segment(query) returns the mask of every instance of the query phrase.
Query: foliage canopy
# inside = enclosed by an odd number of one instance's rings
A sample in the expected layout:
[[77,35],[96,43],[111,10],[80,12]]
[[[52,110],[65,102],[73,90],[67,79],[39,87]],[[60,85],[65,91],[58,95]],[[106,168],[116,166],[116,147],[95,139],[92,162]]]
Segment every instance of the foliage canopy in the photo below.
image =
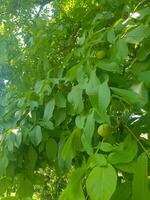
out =
[[[150,30],[150,0],[139,1],[135,0],[55,0],[51,1],[33,0],[0,0],[0,139],[0,191],[1,199],[19,199],[27,200],[34,199],[35,187],[44,185],[44,173],[48,169],[54,168],[58,177],[62,177],[64,174],[71,173],[67,185],[62,193],[58,192],[53,198],[61,200],[144,200],[150,199],[150,192],[148,176],[150,141]],[[50,199],[49,195],[40,199]]]

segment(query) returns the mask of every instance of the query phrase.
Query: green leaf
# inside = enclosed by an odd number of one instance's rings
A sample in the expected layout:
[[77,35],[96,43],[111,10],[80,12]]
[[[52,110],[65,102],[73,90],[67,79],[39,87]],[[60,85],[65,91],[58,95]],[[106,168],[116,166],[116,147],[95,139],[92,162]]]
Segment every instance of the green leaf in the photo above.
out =
[[99,115],[104,116],[104,115],[106,112],[106,110],[110,102],[110,98],[111,98],[110,94],[110,90],[108,86],[108,78],[102,83],[101,84],[98,78],[97,79],[96,72],[94,71],[92,71],[90,75],[90,79],[88,84],[87,85],[86,92],[88,95],[90,99],[92,105],[95,110]]
[[46,104],[43,117],[43,120],[48,121],[52,118],[54,109],[55,107],[55,101],[56,100],[52,99]]
[[131,182],[124,182],[126,183],[121,183],[118,185],[117,186],[116,190],[113,195],[111,199],[112,200],[130,200],[131,198],[132,191],[132,187]]
[[16,137],[14,133],[12,133],[9,135],[8,136],[6,140],[6,145],[8,149],[8,151],[13,152],[14,150],[14,146],[16,142]]
[[107,32],[107,41],[111,43],[114,43],[116,38],[115,35],[114,29],[112,28],[110,28]]
[[149,66],[149,62],[150,60],[146,61],[140,62],[135,62],[132,66],[131,70],[133,74],[133,75],[137,76],[140,75],[141,72],[148,70]]
[[36,150],[31,146],[30,146],[27,152],[26,159],[26,164],[29,170],[31,170],[31,171],[35,169],[36,164],[38,156]]
[[122,61],[127,58],[128,54],[128,47],[126,42],[124,38],[119,38],[116,42],[113,47],[112,53],[111,55],[112,59],[114,59],[118,61]]
[[80,129],[76,128],[71,134],[67,140],[63,148],[62,152],[62,156],[64,160],[68,159],[70,156],[71,160],[75,155],[76,151],[81,149],[81,133]]
[[101,112],[105,112],[105,111],[107,108],[110,102],[111,97],[109,85],[108,87],[108,80],[105,81],[101,84],[100,85],[98,89],[99,101],[99,109],[101,109]]
[[7,46],[7,43],[4,41],[0,41],[0,65],[3,65],[8,64],[8,57],[7,48],[6,50]]
[[0,158],[0,176],[1,176],[5,175],[7,166],[8,166],[9,161],[8,160],[7,156],[5,154],[1,157]]
[[70,93],[68,95],[68,100],[72,105],[74,109],[77,113],[79,113],[83,110],[84,106],[82,97],[82,93],[83,91],[81,87],[79,86],[81,85],[77,85],[73,87],[72,88],[72,89]]
[[85,171],[84,167],[80,168],[79,168],[74,171],[73,172],[70,177],[69,180],[69,182],[66,189],[63,192],[59,199],[60,200],[85,200],[84,192],[83,191],[81,182],[84,176],[85,172]]
[[66,118],[66,110],[64,109],[58,109],[60,110],[56,110],[54,113],[55,126],[59,126]]
[[147,58],[150,53],[150,48],[149,43],[150,45],[150,39],[149,38],[145,40],[144,39],[142,46],[138,49],[137,54],[137,60],[142,61],[143,61]]
[[145,82],[146,83],[150,83],[150,71],[144,71],[140,73],[139,74],[139,80]]
[[110,152],[114,150],[116,148],[114,147],[109,143],[103,142],[101,142],[100,145],[100,147],[99,147],[101,151],[106,152]]
[[40,93],[42,89],[44,84],[44,80],[38,80],[35,85],[34,89],[37,94],[39,94]]
[[141,95],[138,94],[130,90],[122,89],[111,87],[111,91],[112,90],[114,94],[118,95],[118,98],[120,95],[121,99],[122,99],[130,104],[136,105],[137,106],[142,107],[147,103],[147,99]]
[[102,166],[106,166],[107,165],[107,161],[103,154],[99,154],[97,153],[89,157],[87,164],[89,168],[92,168]]
[[106,71],[113,72],[120,72],[120,69],[118,63],[113,60],[109,59],[104,59],[102,60],[96,64],[96,68],[97,67]]
[[52,130],[54,129],[54,126],[52,122],[50,121],[41,121],[39,122],[40,126],[41,126],[47,129]]
[[68,157],[65,161],[62,156],[62,151],[64,147],[66,141],[65,137],[62,137],[59,142],[58,149],[58,165],[61,171],[64,172],[68,171],[71,167],[72,161],[72,157]]
[[125,139],[123,143],[122,143],[118,146],[118,150],[116,147],[116,150],[114,152],[110,153],[108,157],[108,161],[112,164],[127,163],[131,162],[135,157],[137,155],[138,145],[137,147],[137,143],[129,134]]
[[51,138],[47,141],[46,146],[46,150],[47,158],[50,160],[48,161],[52,161],[51,162],[56,160],[56,158],[58,150],[58,146],[56,141],[52,138]]
[[33,186],[32,182],[25,177],[22,177],[19,183],[19,187],[17,193],[21,198],[24,197],[32,197],[33,193]]
[[119,164],[115,165],[116,168],[124,172],[129,173],[134,173],[136,167],[136,163],[137,164],[135,160],[132,161],[128,163],[123,164]]
[[85,121],[86,117],[81,115],[82,116],[77,116],[75,120],[76,126],[80,129],[84,128]]
[[98,88],[100,84],[100,82],[96,74],[96,71],[94,70],[92,70],[90,74],[89,82],[88,83],[86,89],[86,91],[89,96],[94,95],[95,95],[95,94],[98,90]]
[[93,148],[91,144],[89,143],[88,142],[85,136],[85,134],[82,134],[81,139],[83,147],[83,149],[89,154],[87,155],[92,155],[93,153]]
[[73,81],[74,79],[75,81],[80,67],[80,65],[76,65],[74,66],[67,71],[66,78],[72,80]]
[[8,188],[8,186],[9,188],[11,184],[11,180],[9,178],[5,177],[1,178],[0,179],[0,196],[1,196],[7,192]]
[[56,106],[60,107],[61,108],[65,108],[66,106],[66,100],[64,96],[61,92],[60,92],[56,94],[55,97],[55,102]]
[[2,197],[2,199],[0,200],[18,200],[18,197],[12,197],[14,196],[10,197]]
[[125,37],[125,38],[127,42],[135,44],[140,42],[145,38],[147,38],[150,34],[150,27],[146,25],[140,24],[142,25],[140,25],[132,30],[128,32],[127,33]]
[[135,200],[146,200],[150,199],[150,194],[148,178],[148,160],[146,155],[144,154],[146,153],[142,153],[138,158],[136,166],[134,173],[132,185],[132,199]]
[[15,134],[15,145],[18,149],[20,147],[22,140],[22,134],[23,133],[19,132]]
[[94,113],[92,111],[87,117],[85,125],[84,130],[85,137],[88,143],[91,144],[92,140],[92,137],[94,133],[95,127]]
[[143,82],[141,82],[137,84],[131,86],[131,90],[143,98],[143,102],[145,102],[145,104],[148,103],[148,92],[146,88],[145,87]]
[[42,134],[41,127],[38,125],[34,127],[29,135],[31,141],[35,146],[40,144],[40,143],[42,139]]
[[109,163],[107,167],[95,167],[91,172],[87,179],[86,184],[86,188],[89,195],[91,199],[92,200],[110,200],[110,199],[116,188],[117,180],[117,176],[114,168],[113,168]]

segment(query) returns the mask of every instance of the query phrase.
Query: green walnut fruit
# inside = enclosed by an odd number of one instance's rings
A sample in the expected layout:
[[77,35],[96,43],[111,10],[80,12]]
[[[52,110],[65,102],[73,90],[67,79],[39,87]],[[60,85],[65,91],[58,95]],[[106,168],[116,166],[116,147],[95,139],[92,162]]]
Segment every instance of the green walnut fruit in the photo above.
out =
[[105,57],[106,54],[105,51],[101,50],[96,53],[96,58],[100,60]]
[[111,127],[109,124],[103,124],[99,126],[98,129],[98,134],[103,137],[107,137],[107,136],[111,135],[112,132]]

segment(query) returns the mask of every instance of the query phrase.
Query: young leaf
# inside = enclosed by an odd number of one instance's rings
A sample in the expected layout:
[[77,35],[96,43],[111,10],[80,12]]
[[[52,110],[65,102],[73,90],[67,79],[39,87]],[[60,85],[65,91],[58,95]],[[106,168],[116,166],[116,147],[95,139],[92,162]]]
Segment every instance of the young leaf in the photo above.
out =
[[95,167],[91,172],[87,179],[86,184],[86,188],[89,195],[92,200],[110,200],[110,199],[116,188],[117,180],[117,176],[114,168],[109,164],[105,167]]

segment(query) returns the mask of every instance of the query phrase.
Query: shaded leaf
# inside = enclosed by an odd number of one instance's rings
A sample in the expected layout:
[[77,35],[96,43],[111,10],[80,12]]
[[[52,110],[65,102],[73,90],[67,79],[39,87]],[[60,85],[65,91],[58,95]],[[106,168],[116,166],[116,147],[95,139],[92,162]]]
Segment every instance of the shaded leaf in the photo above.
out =
[[112,200],[130,200],[131,198],[132,191],[132,187],[131,182],[124,182],[126,183],[121,183],[118,185],[117,186],[116,190],[113,195],[111,199]]
[[41,128],[38,124],[36,127],[34,127],[29,135],[31,142],[35,145],[39,145],[42,139],[42,133]]
[[57,155],[58,147],[57,142],[52,138],[51,138],[47,141],[46,146],[46,151],[47,157],[49,160],[50,161],[55,161]]

